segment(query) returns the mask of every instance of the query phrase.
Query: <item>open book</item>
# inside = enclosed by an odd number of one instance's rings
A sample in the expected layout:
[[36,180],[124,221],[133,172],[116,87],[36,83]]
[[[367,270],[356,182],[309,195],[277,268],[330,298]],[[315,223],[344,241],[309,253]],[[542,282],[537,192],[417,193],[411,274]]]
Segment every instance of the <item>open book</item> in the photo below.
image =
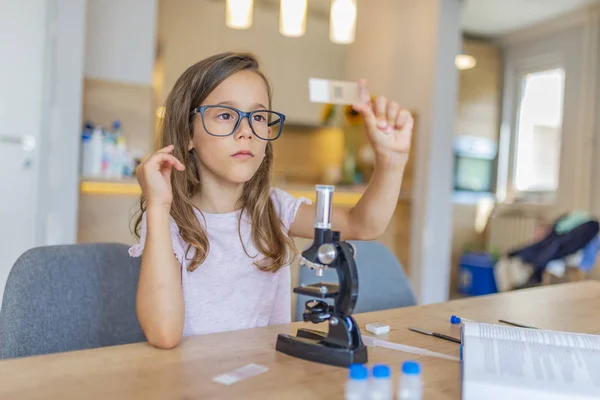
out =
[[540,399],[549,400],[570,399],[600,399],[600,336],[553,331],[502,326],[472,322],[465,322],[462,331],[462,400],[483,399],[487,400],[502,399],[516,400],[521,399],[533,400]]

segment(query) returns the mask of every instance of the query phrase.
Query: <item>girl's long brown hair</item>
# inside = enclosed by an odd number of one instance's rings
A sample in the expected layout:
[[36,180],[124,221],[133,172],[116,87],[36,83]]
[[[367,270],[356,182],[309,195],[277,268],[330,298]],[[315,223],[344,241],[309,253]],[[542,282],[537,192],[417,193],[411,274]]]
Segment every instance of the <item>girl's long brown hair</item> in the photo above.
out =
[[[197,155],[194,150],[188,151],[188,145],[193,134],[193,120],[190,115],[218,85],[231,75],[243,70],[253,71],[262,77],[267,88],[270,108],[272,95],[270,86],[266,78],[259,69],[259,63],[253,55],[244,53],[229,53],[216,54],[191,66],[180,76],[166,100],[164,117],[161,129],[159,148],[174,144],[173,155],[183,162],[186,167],[185,173],[174,171],[171,179],[173,199],[170,213],[177,225],[181,236],[189,245],[186,251],[186,258],[191,248],[196,249],[187,270],[193,271],[205,260],[209,250],[209,243],[206,232],[197,218],[191,200],[201,189]],[[290,262],[295,252],[294,244],[290,237],[284,233],[283,226],[270,197],[270,179],[273,166],[273,145],[268,141],[263,161],[253,177],[244,184],[242,195],[237,205],[241,210],[238,222],[238,232],[241,240],[240,225],[244,211],[251,219],[251,234],[254,245],[264,258],[253,263],[261,270],[274,272]],[[140,201],[140,211],[135,223],[135,234],[139,239],[142,216],[146,209],[146,200],[142,194]]]

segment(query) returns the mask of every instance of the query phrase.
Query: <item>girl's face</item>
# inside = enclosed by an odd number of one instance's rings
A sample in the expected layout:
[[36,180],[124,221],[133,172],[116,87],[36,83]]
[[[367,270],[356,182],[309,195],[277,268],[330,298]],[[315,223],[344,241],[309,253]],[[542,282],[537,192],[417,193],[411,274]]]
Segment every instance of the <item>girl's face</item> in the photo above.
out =
[[[267,141],[261,139],[254,135],[249,124],[248,118],[243,118],[232,135],[222,137],[212,136],[216,134],[227,134],[235,124],[238,117],[235,111],[225,108],[207,108],[204,113],[204,125],[200,113],[195,113],[193,125],[193,137],[189,145],[189,149],[194,148],[199,159],[199,169],[202,179],[206,179],[208,174],[223,181],[230,183],[244,183],[250,180],[257,170],[264,158]],[[269,98],[266,84],[260,75],[251,71],[240,71],[225,80],[211,92],[201,105],[222,105],[232,107],[243,112],[258,110],[268,110],[269,104]],[[256,115],[254,124],[256,129],[261,117]]]

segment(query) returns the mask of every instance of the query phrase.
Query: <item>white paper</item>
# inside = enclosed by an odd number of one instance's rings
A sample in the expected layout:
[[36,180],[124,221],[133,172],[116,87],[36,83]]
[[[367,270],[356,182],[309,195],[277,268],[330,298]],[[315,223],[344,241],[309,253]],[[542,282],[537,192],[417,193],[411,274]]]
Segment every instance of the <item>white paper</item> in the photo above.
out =
[[329,80],[316,78],[309,78],[309,97],[311,102],[318,103],[323,103],[347,105],[357,104],[361,102],[359,86],[357,82]]
[[464,328],[463,363],[463,400],[481,398],[492,399],[509,397],[513,400],[523,397],[528,400],[541,399],[577,399],[600,398],[600,336],[534,329],[521,328],[487,324],[466,323]]

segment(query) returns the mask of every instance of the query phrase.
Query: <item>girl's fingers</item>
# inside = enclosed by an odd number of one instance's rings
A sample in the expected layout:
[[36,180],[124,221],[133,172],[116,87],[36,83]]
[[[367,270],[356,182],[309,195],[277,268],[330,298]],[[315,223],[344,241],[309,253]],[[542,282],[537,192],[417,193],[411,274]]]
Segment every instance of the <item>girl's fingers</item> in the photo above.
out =
[[185,166],[177,159],[171,161],[171,163],[176,169],[180,171],[184,171],[185,170]]
[[367,84],[365,79],[361,79],[359,82],[359,89],[360,93],[359,94],[362,104],[372,105],[371,104],[371,100],[369,92],[366,86],[366,84]]
[[158,153],[171,153],[173,151],[174,147],[174,145],[172,144],[167,146],[166,146],[156,151]]
[[397,116],[395,123],[395,127],[398,129],[404,130],[405,129],[412,130],[413,126],[413,122],[414,122],[410,113],[407,109],[400,109]]
[[151,158],[151,164],[157,165],[159,170],[163,163],[167,163],[175,167],[177,170],[182,171],[185,169],[184,165],[175,157],[167,153],[161,152],[156,152]]
[[391,132],[396,124],[397,119],[399,114],[400,108],[399,104],[395,102],[389,101],[387,107],[387,120],[388,124],[387,133]]
[[358,104],[353,106],[353,109],[361,114],[362,116],[368,132],[375,132],[377,122],[371,106],[366,104]]
[[374,110],[376,118],[378,122],[378,124],[387,119],[386,116],[387,100],[385,97],[381,96],[382,97],[377,97],[375,103],[375,110]]

